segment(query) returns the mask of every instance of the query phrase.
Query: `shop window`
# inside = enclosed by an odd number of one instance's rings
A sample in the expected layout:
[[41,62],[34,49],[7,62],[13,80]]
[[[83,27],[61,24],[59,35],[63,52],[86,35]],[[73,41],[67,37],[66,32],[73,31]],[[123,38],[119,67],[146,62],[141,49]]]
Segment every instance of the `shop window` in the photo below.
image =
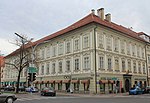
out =
[[104,93],[105,91],[105,84],[100,84],[100,92]]

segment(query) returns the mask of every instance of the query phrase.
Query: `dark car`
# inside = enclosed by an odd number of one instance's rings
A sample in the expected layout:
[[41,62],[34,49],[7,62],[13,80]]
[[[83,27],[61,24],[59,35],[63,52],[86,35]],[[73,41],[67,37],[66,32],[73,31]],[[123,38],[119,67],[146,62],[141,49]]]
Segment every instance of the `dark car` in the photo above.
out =
[[15,91],[15,87],[11,86],[6,86],[5,88],[4,86],[4,91]]
[[0,103],[15,103],[13,102],[18,99],[17,98],[14,94],[1,94],[0,92]]
[[47,96],[45,95],[50,96],[56,96],[56,90],[55,92],[54,88],[50,87],[46,87],[41,90],[41,95],[43,96]]

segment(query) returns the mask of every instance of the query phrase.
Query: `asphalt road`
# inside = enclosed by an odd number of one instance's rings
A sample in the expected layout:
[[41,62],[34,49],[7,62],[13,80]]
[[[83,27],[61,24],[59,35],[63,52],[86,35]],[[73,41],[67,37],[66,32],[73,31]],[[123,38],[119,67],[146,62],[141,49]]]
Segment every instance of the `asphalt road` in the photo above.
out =
[[103,97],[99,97],[89,96],[85,97],[81,96],[64,96],[48,97],[43,97],[39,96],[41,97],[30,98],[22,99],[24,98],[20,99],[19,99],[14,103],[150,103],[150,95],[138,95],[134,96],[120,96],[110,97],[112,96],[108,97],[110,96]]

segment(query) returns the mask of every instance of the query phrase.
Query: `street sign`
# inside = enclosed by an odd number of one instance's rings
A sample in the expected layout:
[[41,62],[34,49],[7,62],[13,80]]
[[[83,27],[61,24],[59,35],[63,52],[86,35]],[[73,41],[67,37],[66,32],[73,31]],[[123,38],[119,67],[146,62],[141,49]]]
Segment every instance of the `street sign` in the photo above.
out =
[[37,68],[33,67],[29,67],[28,69],[28,73],[36,73],[37,72]]

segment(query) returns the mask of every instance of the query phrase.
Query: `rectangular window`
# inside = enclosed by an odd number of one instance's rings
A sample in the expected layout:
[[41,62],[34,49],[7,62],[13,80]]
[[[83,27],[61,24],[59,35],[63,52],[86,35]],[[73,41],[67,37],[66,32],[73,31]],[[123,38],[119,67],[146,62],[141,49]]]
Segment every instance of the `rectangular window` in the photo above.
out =
[[66,70],[67,72],[70,71],[70,61],[68,61],[70,60],[66,61]]
[[135,49],[136,45],[132,45],[132,55],[135,56]]
[[58,47],[59,47],[58,50],[58,52],[60,55],[63,54],[63,43],[60,43]]
[[67,42],[66,45],[66,53],[70,53],[71,49],[71,45],[70,42]]
[[119,72],[119,60],[116,56],[115,61],[115,71]]
[[53,46],[53,51],[52,49],[53,53],[53,56],[56,56],[56,46]]
[[89,62],[90,64],[89,59],[89,57],[84,57],[84,69],[89,69],[90,68],[89,64],[90,66]]
[[104,48],[104,35],[101,34],[97,34],[99,35],[99,46],[100,48]]
[[130,73],[131,71],[131,60],[128,60],[128,69]]
[[104,69],[104,57],[100,57],[99,60],[99,67],[100,69]]
[[44,54],[45,55],[44,51],[45,52],[43,48],[41,51],[41,59],[44,59],[45,58]]
[[46,57],[49,58],[50,56],[50,47],[47,47],[46,50]]
[[75,42],[75,50],[79,50],[79,39],[76,39]]
[[122,60],[122,71],[125,72],[125,60]]
[[44,65],[42,65],[41,70],[41,75],[44,75]]
[[112,59],[110,58],[108,58],[108,70],[112,70]]
[[127,54],[130,55],[130,43],[127,43]]
[[55,63],[53,63],[52,66],[52,74],[55,74],[56,73],[55,68]]
[[46,68],[46,74],[49,74],[49,63],[47,63]]
[[137,73],[136,66],[136,62],[134,62],[133,65],[133,69],[134,73]]
[[119,40],[118,39],[114,39],[114,51],[117,52],[118,52],[119,48]]
[[89,47],[89,37],[87,36],[85,36],[83,40],[84,42],[83,41],[84,45],[84,49],[85,48]]
[[125,41],[122,40],[121,43],[120,47],[121,45],[121,53],[123,53],[124,55],[125,51]]
[[141,63],[138,63],[138,72],[141,73]]
[[145,65],[145,63],[143,63],[143,74],[146,74]]
[[106,49],[108,50],[112,50],[112,40],[111,36],[109,37],[108,35],[106,38],[106,47],[107,45]]
[[79,59],[75,59],[75,70],[79,70]]
[[59,73],[62,73],[62,61],[60,61],[59,64]]

